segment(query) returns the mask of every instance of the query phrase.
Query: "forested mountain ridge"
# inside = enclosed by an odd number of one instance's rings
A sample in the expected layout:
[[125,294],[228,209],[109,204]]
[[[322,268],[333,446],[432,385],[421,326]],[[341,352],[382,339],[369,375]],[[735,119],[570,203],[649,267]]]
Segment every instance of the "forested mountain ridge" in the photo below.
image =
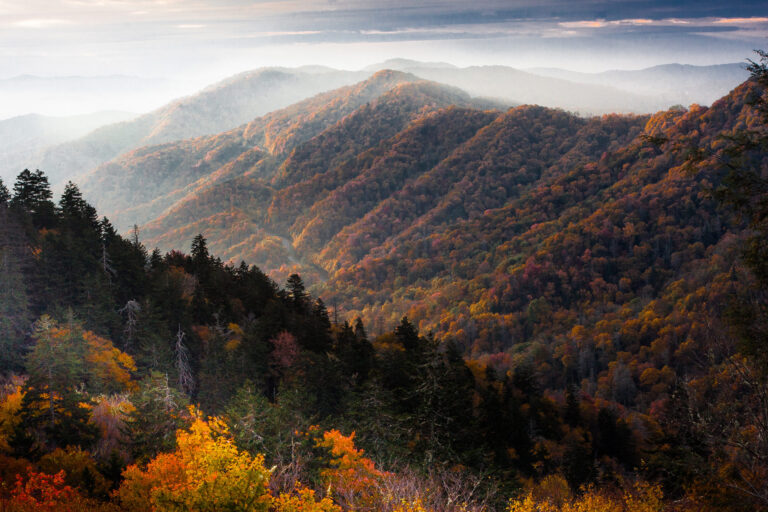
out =
[[365,73],[323,69],[305,69],[263,68],[234,76],[210,86],[196,94],[179,99],[130,121],[103,126],[83,137],[48,149],[35,163],[37,167],[46,168],[52,183],[59,183],[83,174],[123,153],[140,147],[225,131],[273,110],[289,105],[312,95],[356,82],[363,77]]
[[[261,187],[290,189],[290,182],[309,178],[319,167],[332,166],[380,143],[413,120],[419,119],[435,109],[453,105],[472,107],[495,105],[473,99],[459,90],[421,81],[410,75],[398,72],[384,71],[357,85],[323,94],[255,120],[237,129],[212,137],[195,139],[139,149],[103,166],[84,178],[83,191],[105,207],[117,224],[124,228],[133,224],[146,222],[166,210],[173,211],[176,202],[184,204],[206,190],[240,177],[258,181]],[[177,225],[158,234],[166,234],[181,226]],[[235,196],[228,199],[235,206],[239,199]],[[243,189],[243,198],[247,201],[248,196]]]
[[[701,319],[725,303],[726,288],[740,277],[729,264],[746,232],[736,218],[723,212],[709,190],[722,182],[714,160],[695,175],[684,171],[692,147],[717,153],[724,137],[756,125],[760,116],[751,105],[760,93],[754,82],[747,82],[709,108],[672,109],[649,116],[606,116],[588,119],[541,107],[521,106],[502,113],[447,106],[404,124],[401,130],[372,144],[357,144],[368,132],[359,126],[375,126],[384,111],[366,106],[292,149],[289,158],[266,174],[246,173],[193,194],[144,228],[144,233],[171,246],[201,230],[224,257],[257,262],[277,278],[299,270],[328,302],[341,305],[344,316],[359,317],[376,333],[388,331],[404,314],[422,330],[453,341],[474,358],[496,368],[541,367],[541,384],[558,390],[574,383],[589,395],[642,409],[667,399],[676,374],[697,374],[697,354],[721,327],[704,329]],[[393,92],[422,86],[408,83]]]
[[[616,294],[621,280],[625,302],[643,294],[654,297],[669,278],[673,280],[681,262],[692,262],[699,242],[703,251],[726,236],[728,224],[715,209],[715,202],[706,199],[705,185],[713,179],[702,173],[694,178],[679,172],[686,152],[655,154],[646,142],[647,137],[663,136],[671,140],[670,145],[716,145],[721,135],[751,125],[755,115],[745,102],[755,93],[748,83],[707,109],[702,107],[664,112],[652,116],[627,144],[608,151],[592,161],[570,162],[534,181],[526,191],[496,204],[487,194],[460,193],[453,202],[424,212],[422,217],[413,216],[410,226],[366,253],[358,243],[329,246],[328,255],[341,262],[323,289],[341,291],[341,297],[381,314],[388,310],[387,301],[398,304],[398,315],[407,312],[412,319],[424,320],[421,328],[459,333],[468,344],[479,342],[483,353],[491,339],[498,341],[497,332],[518,333],[525,340],[531,299],[544,297],[558,301],[565,311],[585,306],[567,290],[584,290],[601,282],[605,292]],[[436,305],[451,303],[456,307],[449,326],[435,321]],[[403,205],[395,212],[418,212],[418,202]],[[588,295],[594,300],[602,294],[595,288]],[[413,309],[401,310],[403,303],[410,303]],[[360,229],[349,229],[351,238]],[[548,293],[541,285],[554,286]],[[457,318],[467,320],[463,327]]]
[[[178,99],[128,122],[106,124],[88,135],[80,132],[71,135],[68,142],[58,145],[63,140],[52,140],[37,152],[26,155],[26,161],[12,160],[5,176],[9,179],[25,166],[46,168],[55,185],[85,173],[123,153],[139,147],[221,132],[316,94],[367,78],[371,72],[389,66],[387,62],[358,71],[346,71],[316,66],[296,68],[262,68],[232,76],[187,97]],[[568,109],[586,115],[614,112],[651,112],[672,104],[709,103],[745,77],[743,66],[733,65],[703,67],[670,65],[634,71],[619,71],[593,75],[573,73],[562,70],[536,70],[532,73],[503,66],[480,66],[461,68],[439,63],[424,63],[399,59],[389,62],[394,68],[431,80],[462,88],[474,96],[489,97],[506,104],[529,103]],[[127,97],[146,87],[132,77],[101,77],[113,87],[123,88]],[[103,91],[87,83],[82,91],[68,91],[84,100],[86,92],[93,88],[91,95],[99,96]],[[77,77],[60,78],[69,90]],[[33,84],[32,91],[24,94],[43,94]],[[36,77],[17,77],[23,82]]]
[[[148,243],[167,249],[184,245],[198,232],[204,231],[212,248],[226,259],[251,261],[278,278],[298,270],[311,282],[325,281],[319,289],[375,326],[392,326],[405,312],[423,328],[454,336],[477,354],[502,350],[533,335],[528,312],[533,300],[555,295],[565,317],[580,302],[564,290],[580,290],[598,278],[611,291],[622,285],[620,304],[638,296],[655,296],[679,269],[678,262],[691,255],[682,246],[702,242],[705,250],[726,234],[726,223],[701,194],[699,179],[677,175],[682,155],[654,157],[645,140],[661,131],[679,145],[701,137],[705,144],[748,123],[750,84],[745,84],[709,108],[674,109],[651,116],[608,116],[586,119],[542,107],[517,107],[505,112],[476,110],[466,95],[395,72],[384,72],[357,86],[317,97],[221,135],[139,150],[97,171],[83,186],[104,204],[113,203],[121,226],[149,221],[140,229]],[[575,251],[575,246],[560,246],[569,234],[583,242],[597,219],[621,231],[625,227],[612,210],[623,211],[629,225],[643,227],[643,236],[614,238],[608,245],[609,254],[598,256],[602,271],[591,262],[583,275],[544,280],[561,283],[562,290],[527,289],[531,269],[540,267],[538,252],[554,246],[545,267],[584,268],[584,262],[552,259]],[[633,210],[649,208],[650,199],[672,211],[693,200],[693,213],[682,211],[671,225],[650,224]],[[643,237],[650,236],[651,254],[665,253],[659,266],[652,257],[623,257]],[[442,305],[452,302],[455,309],[449,323],[440,319]],[[579,257],[604,250],[597,246],[579,245]],[[692,235],[686,225],[706,222]],[[681,230],[680,236],[662,235],[663,230]],[[655,278],[643,274],[653,266]]]

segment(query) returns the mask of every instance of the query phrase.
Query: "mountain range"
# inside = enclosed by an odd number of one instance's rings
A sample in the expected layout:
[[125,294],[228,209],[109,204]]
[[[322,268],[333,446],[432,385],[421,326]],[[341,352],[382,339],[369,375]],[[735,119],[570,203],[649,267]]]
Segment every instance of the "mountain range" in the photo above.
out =
[[[493,99],[502,105],[535,104],[572,111],[584,116],[608,113],[650,113],[677,104],[687,105],[691,103],[709,104],[744,80],[746,72],[741,64],[703,67],[672,65],[633,71],[616,71],[597,74],[576,73],[563,70],[540,69],[524,71],[502,66],[480,66],[460,68],[444,63],[426,63],[397,58],[358,71],[345,71],[317,66],[298,68],[263,68],[239,74],[212,85],[195,94],[171,102],[153,111],[126,122],[108,123],[91,133],[71,132],[65,139],[46,142],[45,150],[26,155],[24,162],[4,159],[0,175],[9,180],[24,167],[45,169],[53,183],[60,185],[124,153],[141,147],[204,135],[211,135],[235,128],[258,117],[318,94],[365,79],[375,71],[385,69],[401,70],[421,78],[461,88],[473,96]],[[131,77],[103,77],[104,85],[97,78],[67,77],[60,78],[19,77],[0,81],[0,92],[6,88],[11,99],[25,90],[36,97],[45,97],[74,89],[98,104],[102,89],[132,89],[123,96],[130,98],[132,94],[145,93],[154,86]],[[78,103],[70,98],[62,103]],[[121,105],[133,104],[126,99]]]
[[[612,115],[588,118],[537,105],[512,107],[474,98],[460,90],[398,71],[379,71],[367,80],[305,100],[223,133],[137,149],[95,169],[80,181],[85,194],[123,231],[138,223],[144,242],[165,249],[184,247],[199,232],[223,259],[256,264],[279,280],[297,271],[327,300],[346,304],[346,315],[361,315],[367,323],[383,331],[407,313],[423,329],[454,337],[476,354],[496,353],[546,335],[566,332],[590,313],[593,326],[633,303],[629,316],[641,314],[647,301],[669,292],[668,287],[684,274],[704,275],[714,255],[727,249],[729,233],[739,233],[738,225],[721,215],[704,188],[711,175],[692,177],[681,173],[686,144],[716,147],[718,136],[749,124],[751,87],[747,82],[710,107],[674,108],[651,115]],[[661,136],[672,149],[661,153],[646,141]],[[547,330],[535,318],[552,315]]]
[[52,182],[57,183],[81,174],[125,152],[139,147],[208,134],[214,134],[247,122],[255,117],[296,102],[309,96],[359,80],[363,76],[359,73],[314,68],[290,70],[267,68],[241,74],[215,84],[194,95],[174,101],[160,108],[129,121],[104,126],[77,140],[53,147],[46,151],[35,167],[45,168]]

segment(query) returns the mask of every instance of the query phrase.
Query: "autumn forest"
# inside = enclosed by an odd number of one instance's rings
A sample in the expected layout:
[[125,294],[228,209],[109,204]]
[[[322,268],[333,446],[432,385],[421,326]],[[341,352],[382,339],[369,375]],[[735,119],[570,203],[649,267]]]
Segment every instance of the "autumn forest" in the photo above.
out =
[[[101,129],[45,154],[52,169],[28,167],[0,186],[0,511],[529,512],[621,512],[768,511],[768,54],[758,51],[745,81],[709,106],[677,106],[654,113],[588,115],[480,96],[400,70],[321,75],[277,94],[280,73],[240,76],[209,95],[256,79],[277,108],[253,107],[245,124],[237,117],[246,100],[228,110],[178,107]],[[208,115],[210,129],[197,134],[190,126]],[[85,167],[65,177],[65,166]],[[299,85],[313,92],[300,98]]]

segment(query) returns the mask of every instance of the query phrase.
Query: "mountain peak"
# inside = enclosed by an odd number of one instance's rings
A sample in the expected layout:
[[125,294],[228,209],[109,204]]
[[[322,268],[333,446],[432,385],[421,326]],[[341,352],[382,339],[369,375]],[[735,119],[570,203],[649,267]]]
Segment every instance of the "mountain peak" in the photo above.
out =
[[413,81],[420,80],[415,75],[402,71],[391,69],[381,69],[373,74],[367,81],[371,82],[374,81],[395,81],[399,82],[406,81]]

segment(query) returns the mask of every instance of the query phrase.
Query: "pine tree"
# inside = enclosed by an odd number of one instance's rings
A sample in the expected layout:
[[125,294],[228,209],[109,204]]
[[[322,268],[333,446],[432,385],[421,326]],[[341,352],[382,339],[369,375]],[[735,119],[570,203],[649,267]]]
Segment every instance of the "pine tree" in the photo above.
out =
[[207,246],[207,242],[202,234],[199,234],[193,238],[191,249],[191,253],[193,265],[193,271],[196,273],[206,270],[209,266],[211,258]]
[[407,351],[414,352],[418,350],[420,345],[419,336],[417,330],[405,315],[401,320],[401,322],[395,330],[395,335],[397,339]]
[[30,304],[26,282],[24,278],[24,271],[28,268],[30,260],[27,249],[27,244],[23,229],[7,206],[0,204],[0,372],[18,372],[22,370],[25,338],[30,325]]
[[[85,377],[83,346],[79,328],[71,319],[66,327],[61,327],[49,317],[44,315],[35,323],[33,337],[35,341],[34,347],[27,357],[26,366],[29,375],[22,404],[22,421],[19,428],[26,430],[27,435],[34,435],[36,446],[51,449],[70,445],[86,447],[95,439],[96,428],[88,422],[89,412],[82,404],[84,398],[79,388]],[[25,435],[20,433],[17,438],[24,439]]]
[[306,292],[305,286],[301,277],[297,274],[291,274],[287,281],[287,289],[291,303],[295,311],[300,312],[304,312],[307,310],[308,300],[308,295]]
[[3,182],[2,178],[0,178],[0,207],[7,207],[10,199],[10,194],[8,189]]
[[54,205],[52,201],[52,194],[48,180],[42,171],[38,170],[32,172],[25,168],[18,176],[13,188],[14,194],[10,204],[14,208],[25,212],[31,215],[33,224],[36,228],[49,228],[55,225],[56,218]]

